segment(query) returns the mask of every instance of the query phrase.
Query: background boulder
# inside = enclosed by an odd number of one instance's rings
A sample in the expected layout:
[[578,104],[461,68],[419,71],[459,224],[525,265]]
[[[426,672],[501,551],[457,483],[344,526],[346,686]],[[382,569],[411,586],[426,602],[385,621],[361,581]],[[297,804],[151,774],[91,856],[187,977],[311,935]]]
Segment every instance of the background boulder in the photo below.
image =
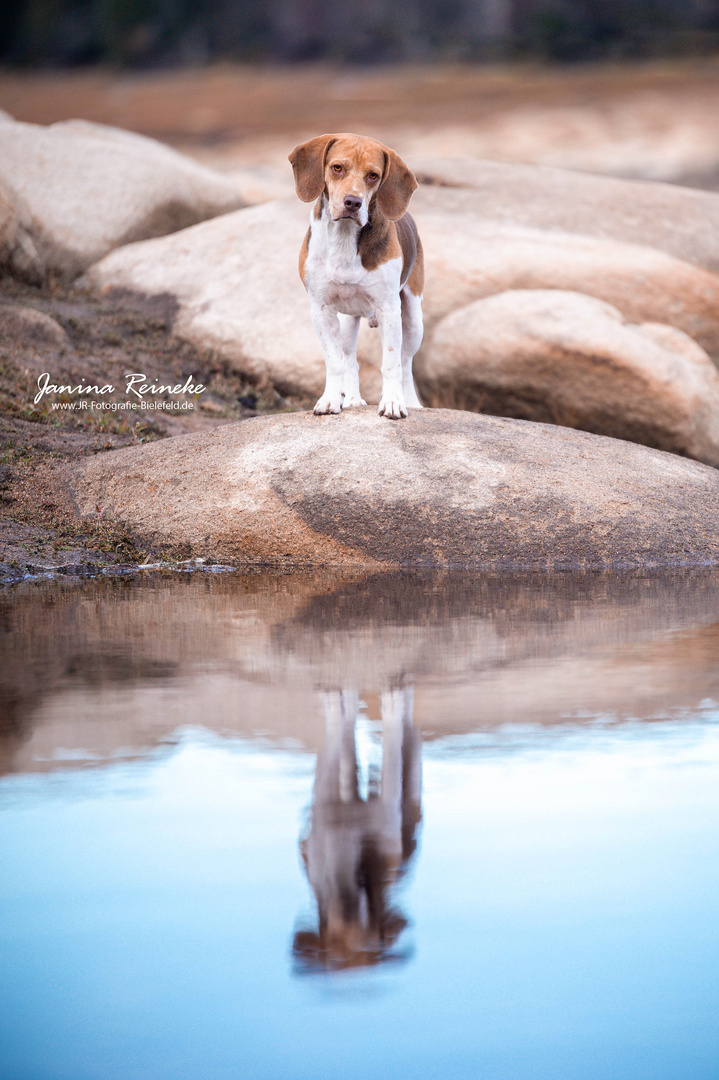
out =
[[152,139],[85,121],[70,121],[46,127],[13,121],[0,124],[0,183],[12,200],[21,200],[26,210],[28,229],[36,250],[35,274],[49,273],[70,280],[112,249],[133,241],[165,234],[236,208],[241,202],[236,186],[230,181]]
[[307,296],[298,274],[298,255],[308,221],[308,208],[294,198],[243,209],[160,239],[133,244],[115,251],[89,270],[82,282],[102,292],[148,296],[169,295],[177,301],[178,312],[174,326],[177,335],[202,348],[211,348],[238,370],[255,380],[272,382],[282,393],[319,396],[324,385],[324,363],[320,346],[311,322]]
[[[450,312],[480,298],[513,289],[557,289],[581,292],[613,304],[632,322],[656,321],[678,327],[701,344],[716,363],[719,359],[719,274],[653,247],[597,234],[602,225],[599,219],[595,231],[577,232],[522,224],[492,217],[475,191],[425,187],[415,194],[412,205],[426,253],[427,279],[425,310],[429,326]],[[626,185],[642,189],[651,185]],[[571,216],[570,203],[564,209]]]
[[563,169],[466,158],[418,158],[410,162],[419,182],[425,185],[473,190],[475,201],[485,218],[494,222],[616,240],[655,248],[684,261],[715,271],[719,270],[719,193],[695,190],[665,183],[618,179]]
[[426,400],[436,404],[559,424],[631,440],[693,457],[715,466],[719,465],[719,374],[706,353],[682,331],[657,323],[630,324],[611,305],[579,293],[548,290],[504,292],[476,302],[449,315],[437,325],[415,373]]

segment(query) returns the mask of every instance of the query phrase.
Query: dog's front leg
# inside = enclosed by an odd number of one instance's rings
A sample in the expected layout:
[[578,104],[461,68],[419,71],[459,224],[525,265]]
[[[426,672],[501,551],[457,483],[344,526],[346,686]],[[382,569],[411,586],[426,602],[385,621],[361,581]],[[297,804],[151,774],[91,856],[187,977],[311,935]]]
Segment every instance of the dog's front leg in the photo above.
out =
[[344,367],[344,392],[343,409],[367,404],[361,396],[359,382],[359,372],[356,351],[360,318],[345,314],[340,314],[341,341]]
[[359,692],[352,690],[344,690],[324,693],[325,733],[325,743],[318,756],[314,797],[315,803],[351,802],[359,797],[355,728],[359,707]]
[[314,407],[314,414],[338,413],[342,410],[344,395],[344,363],[338,315],[325,305],[311,301],[311,311],[312,321],[323,350],[326,369],[326,383],[324,392]]
[[385,305],[377,314],[382,342],[382,395],[378,409],[379,415],[383,415],[391,419],[398,419],[408,416],[402,384],[402,364],[401,359],[402,337],[402,324],[400,299],[398,293],[391,303]]

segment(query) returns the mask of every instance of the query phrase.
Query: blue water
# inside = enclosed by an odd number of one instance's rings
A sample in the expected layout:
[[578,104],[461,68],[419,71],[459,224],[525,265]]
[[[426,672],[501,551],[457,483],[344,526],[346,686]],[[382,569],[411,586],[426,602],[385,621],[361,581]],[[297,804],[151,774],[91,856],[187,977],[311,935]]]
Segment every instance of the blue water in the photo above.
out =
[[[131,757],[125,748],[100,760],[81,748],[58,747],[55,762],[39,761],[0,779],[0,1077],[7,1080],[358,1080],[374,1076],[392,1080],[715,1080],[719,1068],[719,706],[709,699],[650,722],[612,715],[566,716],[554,727],[517,715],[516,722],[424,739],[421,820],[415,850],[392,901],[408,920],[393,958],[355,971],[301,970],[292,954],[293,934],[316,919],[315,902],[298,852],[312,803],[317,753],[288,742],[210,731],[200,718]],[[365,693],[356,730],[364,796],[370,760],[381,755],[378,708]]]

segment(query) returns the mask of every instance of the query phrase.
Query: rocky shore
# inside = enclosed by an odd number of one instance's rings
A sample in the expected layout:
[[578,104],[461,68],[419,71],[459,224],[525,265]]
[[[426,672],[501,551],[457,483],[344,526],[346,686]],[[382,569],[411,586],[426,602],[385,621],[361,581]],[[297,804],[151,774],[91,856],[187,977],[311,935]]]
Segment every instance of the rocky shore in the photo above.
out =
[[[323,362],[295,265],[308,209],[288,197],[260,201],[244,186],[153,140],[94,123],[76,121],[44,126],[0,118],[0,360],[3,369],[0,432],[0,564],[10,580],[39,568],[130,564],[160,557],[218,559],[235,563],[520,566],[678,565],[718,561],[719,426],[719,195],[660,184],[465,159],[411,159],[421,183],[411,205],[427,252],[426,333],[416,364],[417,386],[428,409],[395,426],[367,410],[318,419],[303,411],[322,390]],[[359,343],[361,384],[369,403],[379,400],[378,333],[363,325]],[[78,386],[111,385],[105,409],[77,411]],[[131,413],[123,380],[128,372],[142,372],[152,390]],[[203,386],[181,412],[171,386]],[[37,398],[37,382],[44,372],[66,390]],[[299,414],[252,420],[275,411]]]

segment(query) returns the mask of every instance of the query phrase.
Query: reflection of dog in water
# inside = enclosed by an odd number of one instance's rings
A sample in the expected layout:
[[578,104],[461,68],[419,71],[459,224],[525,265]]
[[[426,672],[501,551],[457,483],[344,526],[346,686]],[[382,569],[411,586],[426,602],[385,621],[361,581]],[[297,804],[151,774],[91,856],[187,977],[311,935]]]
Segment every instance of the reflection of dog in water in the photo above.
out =
[[408,921],[389,902],[389,889],[403,873],[416,846],[415,833],[421,814],[421,741],[412,724],[412,690],[407,688],[382,693],[383,750],[381,776],[370,784],[367,800],[360,798],[354,727],[358,710],[358,693],[345,691],[325,695],[326,742],[318,758],[309,835],[301,843],[303,862],[318,905],[319,931],[297,931],[293,946],[294,957],[302,967],[336,969],[367,966],[392,957],[392,948]]

